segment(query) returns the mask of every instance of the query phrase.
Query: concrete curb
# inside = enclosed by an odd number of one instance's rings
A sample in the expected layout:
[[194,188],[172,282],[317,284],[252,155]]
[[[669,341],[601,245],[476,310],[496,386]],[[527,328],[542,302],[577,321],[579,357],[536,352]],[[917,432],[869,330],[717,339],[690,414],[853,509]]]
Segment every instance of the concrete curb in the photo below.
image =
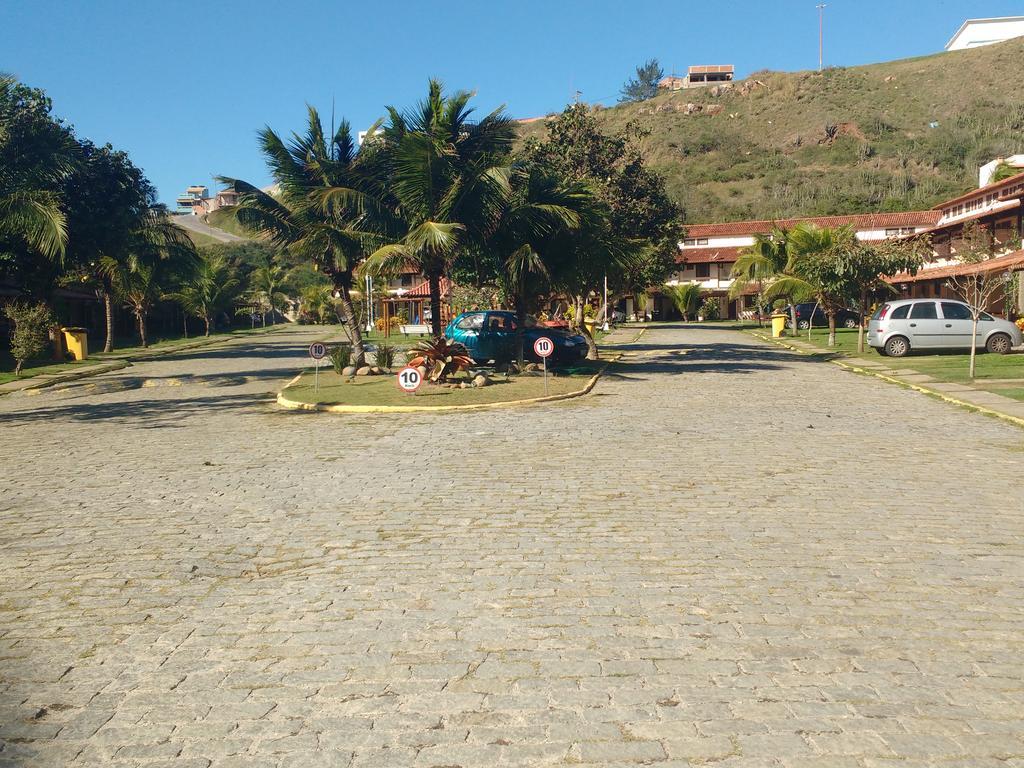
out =
[[128,367],[132,364],[124,359],[115,363],[105,364],[99,364],[80,371],[59,375],[51,379],[45,379],[35,382],[29,381],[27,386],[7,391],[1,394],[11,394],[15,392],[26,392],[39,390],[93,376],[118,370]]
[[[887,382],[908,388],[912,390],[979,413],[1006,421],[1024,429],[1024,419],[983,406],[956,398],[944,393],[919,384],[905,381],[893,376],[852,364],[846,360],[833,358],[826,361],[849,371],[874,377]],[[816,354],[770,337],[763,336],[757,333],[747,331],[750,335],[804,355]],[[829,354],[827,351],[820,354]]]
[[535,398],[463,405],[427,406],[388,406],[328,404],[317,404],[291,400],[284,396],[284,391],[302,377],[302,373],[291,379],[277,395],[276,400],[277,404],[287,409],[331,413],[363,414],[370,413],[415,413],[467,411],[514,407],[566,400],[583,396],[590,393],[608,365],[619,358],[605,360],[598,371],[591,377],[583,388],[572,392]]

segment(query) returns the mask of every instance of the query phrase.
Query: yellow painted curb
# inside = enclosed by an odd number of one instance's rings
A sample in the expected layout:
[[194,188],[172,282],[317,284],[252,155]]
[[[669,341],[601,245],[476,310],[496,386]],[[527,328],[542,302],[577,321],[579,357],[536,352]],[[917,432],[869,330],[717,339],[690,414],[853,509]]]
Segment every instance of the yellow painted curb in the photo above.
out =
[[276,401],[278,405],[289,409],[333,413],[397,413],[465,411],[512,407],[565,400],[583,396],[589,393],[594,387],[607,366],[618,358],[605,360],[601,367],[588,381],[583,389],[563,394],[517,400],[463,405],[425,406],[400,406],[348,405],[338,404],[332,405],[308,403],[287,399],[283,392],[302,377],[301,373],[288,382],[284,389],[277,394]]
[[[924,394],[932,396],[949,403],[1006,421],[1020,427],[1024,427],[1024,419],[989,408],[956,398],[941,392],[885,374],[831,358],[828,362],[835,364],[843,369],[872,376],[887,382],[899,385]],[[812,354],[783,342],[754,333],[749,334],[802,354]]]

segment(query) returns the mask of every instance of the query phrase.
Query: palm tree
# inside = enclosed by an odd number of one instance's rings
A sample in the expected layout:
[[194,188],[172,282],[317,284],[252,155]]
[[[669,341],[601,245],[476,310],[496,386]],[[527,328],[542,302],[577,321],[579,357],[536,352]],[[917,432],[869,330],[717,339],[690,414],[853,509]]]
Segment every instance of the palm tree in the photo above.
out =
[[249,275],[250,294],[257,305],[261,307],[261,315],[265,326],[268,311],[271,318],[271,324],[274,324],[274,313],[283,310],[286,305],[288,296],[280,289],[286,284],[286,269],[268,257]]
[[[855,230],[849,225],[836,228],[822,228],[812,224],[798,224],[788,231],[786,244],[788,263],[783,274],[775,279],[764,293],[768,299],[787,295],[794,301],[813,297],[827,314],[829,329],[828,346],[835,346],[836,313],[849,298],[836,292],[836,287],[829,282],[827,271],[819,268],[818,261],[833,251],[851,246],[856,240]],[[809,323],[813,322],[813,314]]]
[[[48,103],[40,93],[19,85],[13,77],[0,73],[0,238],[24,242],[30,250],[50,260],[62,261],[67,240],[67,223],[58,190],[66,173],[73,164],[75,145],[71,132],[48,117]],[[21,123],[31,120],[33,124],[22,131],[12,130],[16,116]]]
[[[732,269],[733,280],[729,292],[729,298],[737,298],[752,287],[756,288],[757,296],[758,319],[761,324],[761,311],[764,300],[763,295],[765,284],[784,272],[789,262],[787,251],[787,232],[775,226],[769,233],[759,233],[754,235],[754,243],[741,251]],[[793,306],[791,320],[795,326],[795,306]]]
[[593,199],[587,189],[579,184],[567,184],[535,164],[516,167],[510,177],[509,193],[504,198],[494,230],[487,238],[486,247],[498,260],[498,280],[516,314],[515,354],[521,370],[524,359],[524,340],[526,316],[533,308],[533,301],[539,292],[537,282],[550,279],[550,272],[540,253],[548,239],[557,232],[576,228]]
[[169,293],[164,297],[178,302],[186,313],[201,319],[205,325],[205,335],[209,336],[215,317],[219,314],[228,310],[237,297],[240,284],[233,266],[221,256],[202,259],[193,275],[184,280],[175,292]]
[[123,300],[135,316],[142,347],[147,346],[146,322],[149,311],[167,289],[174,278],[186,274],[198,264],[198,257],[193,243],[186,233],[171,221],[165,206],[157,204],[150,207],[140,214],[133,229],[128,233],[123,250],[99,256],[91,270],[98,281],[105,308],[106,328],[105,352],[113,350],[113,306],[115,298]]
[[275,194],[269,194],[244,181],[225,177],[219,179],[240,194],[239,205],[232,209],[237,219],[245,228],[306,259],[331,279],[333,288],[342,306],[344,324],[352,342],[354,365],[362,365],[365,359],[363,339],[351,298],[354,271],[370,250],[380,243],[381,233],[392,225],[387,210],[379,201],[383,186],[377,175],[380,166],[361,160],[348,122],[342,121],[335,134],[328,139],[316,110],[309,106],[307,130],[303,135],[294,134],[288,143],[268,127],[259,132],[260,145],[278,189]]
[[678,285],[666,285],[661,289],[670,298],[677,309],[683,317],[684,321],[689,321],[691,315],[697,312],[700,303],[701,295],[700,285],[693,283],[686,283]]
[[441,337],[441,280],[460,251],[483,246],[493,228],[509,189],[510,168],[508,160],[515,134],[513,122],[499,108],[476,123],[469,120],[473,110],[468,106],[472,94],[463,90],[445,97],[440,81],[430,80],[427,97],[411,113],[403,114],[389,106],[390,121],[373,141],[375,159],[383,164],[394,209],[402,223],[402,234],[373,253],[367,264],[372,273],[394,273],[403,265],[414,265],[426,276],[429,285],[432,335]]

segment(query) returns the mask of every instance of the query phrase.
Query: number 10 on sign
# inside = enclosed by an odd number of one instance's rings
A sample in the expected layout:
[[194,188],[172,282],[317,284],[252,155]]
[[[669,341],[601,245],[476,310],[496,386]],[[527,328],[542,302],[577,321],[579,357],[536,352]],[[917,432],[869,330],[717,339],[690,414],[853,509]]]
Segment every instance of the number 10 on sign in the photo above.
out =
[[538,337],[534,343],[534,353],[542,359],[544,375],[544,387],[545,397],[548,393],[547,371],[546,360],[554,352],[554,343],[549,337]]
[[418,369],[410,366],[406,366],[399,371],[396,377],[396,381],[399,388],[408,393],[414,394],[421,384],[423,379],[422,375]]

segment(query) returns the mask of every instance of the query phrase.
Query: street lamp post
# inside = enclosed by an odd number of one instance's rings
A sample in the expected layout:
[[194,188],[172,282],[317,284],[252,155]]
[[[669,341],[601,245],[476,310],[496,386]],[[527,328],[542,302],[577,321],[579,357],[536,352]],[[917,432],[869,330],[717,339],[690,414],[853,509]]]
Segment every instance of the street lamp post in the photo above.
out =
[[818,70],[820,73],[823,69],[823,10],[828,6],[824,3],[820,3],[815,6],[819,12],[819,63]]

